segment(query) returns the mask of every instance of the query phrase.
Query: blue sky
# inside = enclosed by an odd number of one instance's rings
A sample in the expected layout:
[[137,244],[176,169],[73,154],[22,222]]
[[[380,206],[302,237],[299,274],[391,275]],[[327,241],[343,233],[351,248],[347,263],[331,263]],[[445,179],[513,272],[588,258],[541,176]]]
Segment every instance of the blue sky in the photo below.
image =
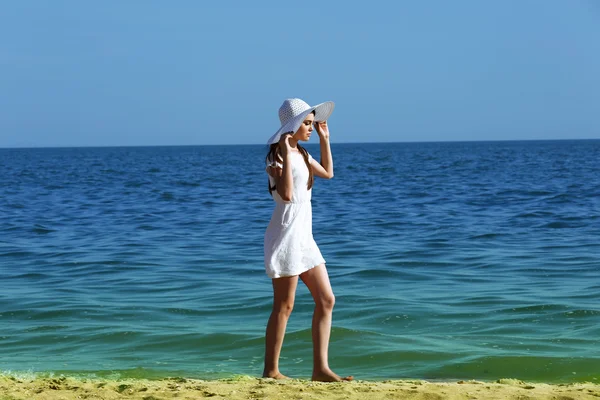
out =
[[330,121],[333,142],[373,142],[600,138],[600,2],[595,0],[401,1],[341,2],[241,1],[95,1],[2,1],[0,13],[0,147],[238,144],[263,144],[279,128],[278,109],[284,98],[299,97],[312,104],[332,99],[337,105]]

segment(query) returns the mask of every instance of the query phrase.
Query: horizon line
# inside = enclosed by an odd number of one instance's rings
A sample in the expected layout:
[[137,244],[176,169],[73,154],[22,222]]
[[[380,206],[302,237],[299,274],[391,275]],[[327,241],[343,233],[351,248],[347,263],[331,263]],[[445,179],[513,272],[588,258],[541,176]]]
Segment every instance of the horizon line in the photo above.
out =
[[[268,146],[267,144],[251,143],[238,143],[236,144],[167,144],[145,145],[74,145],[40,146],[22,146],[10,147],[0,146],[0,150],[19,149],[56,149],[79,148],[125,148],[129,147],[133,148],[144,147],[187,147],[210,146]],[[363,144],[367,145],[372,144],[424,144],[428,143],[432,144],[437,143],[471,143],[504,142],[548,142],[571,141],[598,141],[600,138],[576,138],[572,139],[500,139],[478,140],[442,140],[438,141],[434,140],[430,141],[389,141],[367,142],[335,142],[330,144]],[[318,145],[318,143],[307,143],[304,145]]]

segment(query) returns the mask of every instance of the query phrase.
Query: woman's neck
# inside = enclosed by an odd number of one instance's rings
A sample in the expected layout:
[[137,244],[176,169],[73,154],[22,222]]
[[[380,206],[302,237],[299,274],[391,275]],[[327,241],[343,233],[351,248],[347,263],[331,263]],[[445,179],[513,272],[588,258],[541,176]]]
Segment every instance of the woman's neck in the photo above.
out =
[[298,151],[298,140],[296,140],[292,138],[290,138],[289,141],[290,147],[292,150],[293,151]]

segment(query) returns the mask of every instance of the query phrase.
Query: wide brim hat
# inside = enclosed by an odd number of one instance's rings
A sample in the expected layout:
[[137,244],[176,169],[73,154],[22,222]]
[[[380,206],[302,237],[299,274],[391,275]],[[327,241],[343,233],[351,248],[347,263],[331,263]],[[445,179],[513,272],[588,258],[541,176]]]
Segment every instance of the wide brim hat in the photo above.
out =
[[270,145],[279,141],[282,134],[291,132],[294,133],[299,129],[302,123],[308,115],[314,111],[315,113],[315,122],[319,122],[326,121],[332,113],[334,108],[334,103],[331,101],[324,102],[314,106],[310,106],[301,99],[293,98],[285,100],[279,110],[279,115],[281,126],[275,134],[268,140],[267,144]]

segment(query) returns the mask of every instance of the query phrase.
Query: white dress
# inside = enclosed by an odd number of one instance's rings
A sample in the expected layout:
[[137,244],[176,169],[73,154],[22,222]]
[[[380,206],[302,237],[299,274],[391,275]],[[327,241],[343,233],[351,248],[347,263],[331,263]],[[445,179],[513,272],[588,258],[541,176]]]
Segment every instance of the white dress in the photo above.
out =
[[[312,234],[312,213],[311,198],[312,190],[306,189],[309,176],[309,172],[303,157],[301,153],[292,153],[290,157],[293,181],[293,193],[291,201],[287,202],[283,200],[276,190],[271,193],[275,202],[275,207],[264,237],[264,261],[267,275],[272,278],[295,276],[325,262]],[[272,166],[282,168],[282,163],[275,161],[267,161],[267,167]],[[269,183],[272,188],[275,184],[274,179],[269,175]],[[312,158],[309,154],[309,162]]]

